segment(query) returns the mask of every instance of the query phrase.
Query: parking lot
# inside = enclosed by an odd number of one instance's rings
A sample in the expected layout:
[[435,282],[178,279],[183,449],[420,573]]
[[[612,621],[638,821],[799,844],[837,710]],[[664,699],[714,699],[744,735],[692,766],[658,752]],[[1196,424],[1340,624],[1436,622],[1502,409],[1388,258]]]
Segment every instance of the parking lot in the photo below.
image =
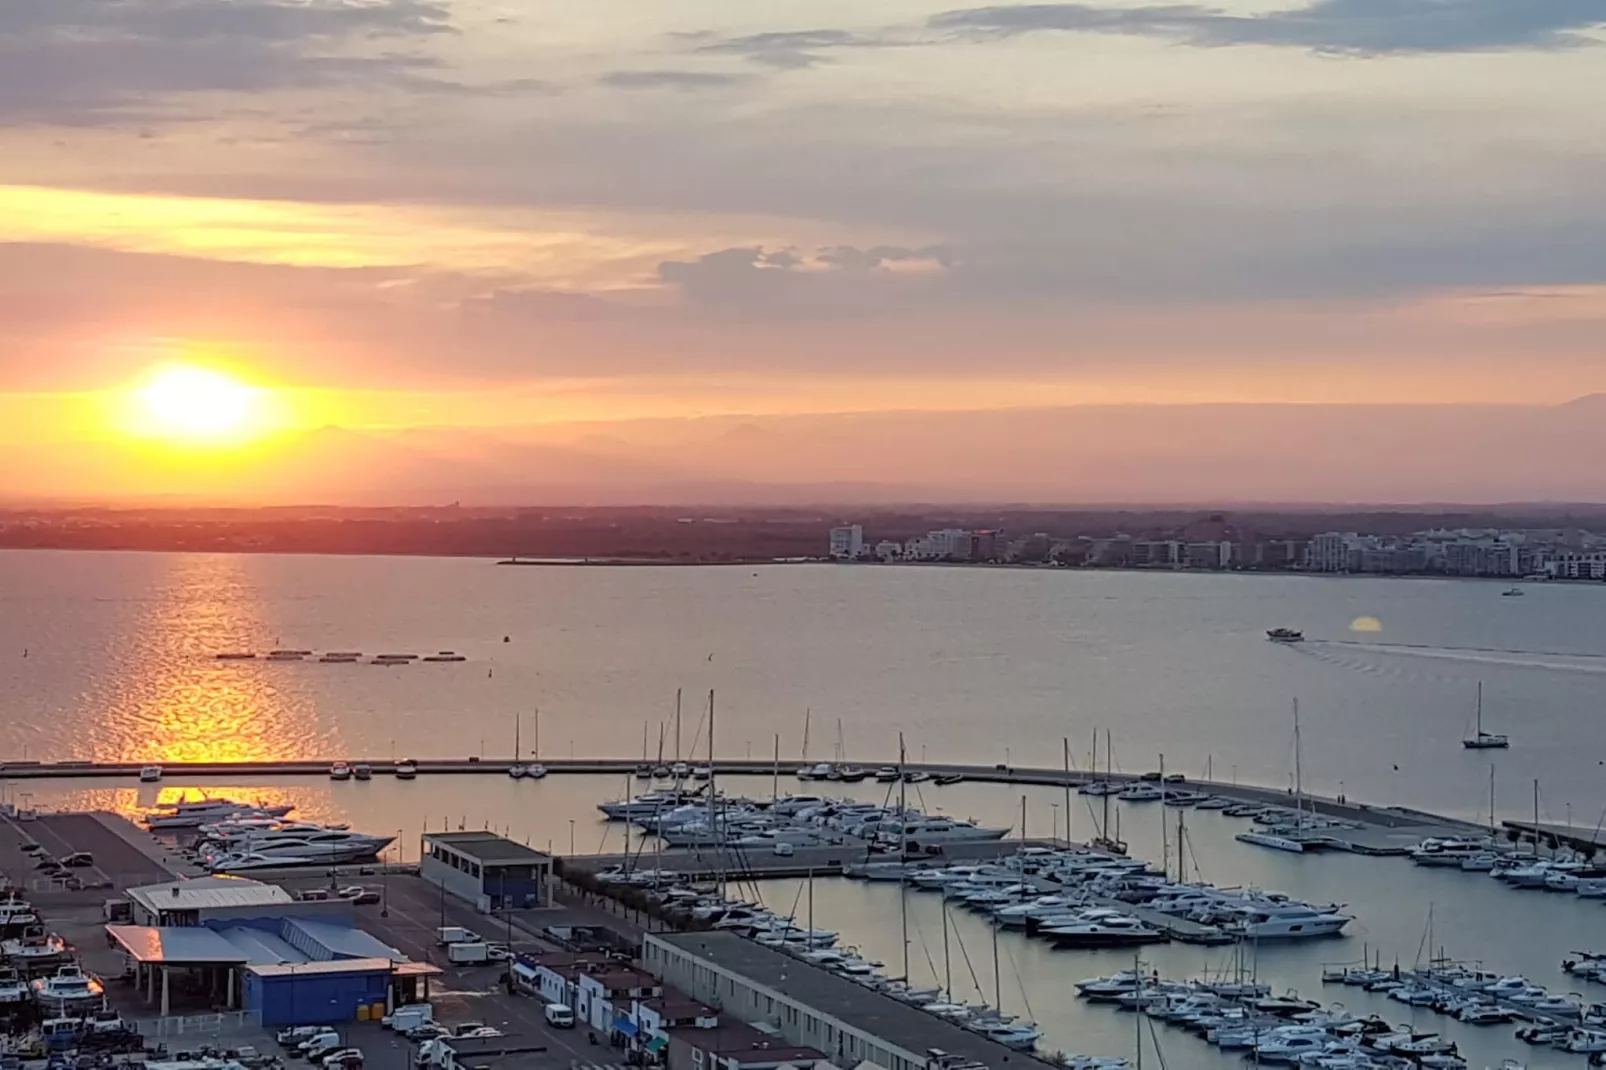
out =
[[[174,879],[160,861],[157,847],[143,849],[92,814],[58,814],[27,821],[0,819],[0,869],[40,913],[48,931],[58,934],[76,951],[84,968],[106,980],[109,1003],[126,1018],[140,1022],[174,1051],[251,1046],[268,1053],[281,1053],[271,1033],[237,1017],[211,1015],[218,1007],[175,1002],[175,1013],[192,1017],[158,1024],[142,995],[123,979],[124,957],[107,946],[102,905],[125,889]],[[520,1053],[500,1059],[490,1051],[474,1057],[477,1064],[546,1068],[605,1067],[623,1064],[622,1052],[608,1046],[604,1035],[593,1046],[585,1029],[558,1030],[548,1027],[540,999],[510,994],[504,983],[505,964],[465,967],[451,964],[436,942],[436,930],[443,925],[463,926],[516,951],[550,950],[534,934],[542,925],[576,921],[563,910],[531,912],[510,928],[505,918],[485,916],[413,875],[354,875],[348,872],[335,879],[339,887],[357,883],[381,892],[381,903],[356,907],[356,923],[413,961],[430,962],[445,971],[429,984],[436,1020],[446,1025],[477,1021],[498,1028]],[[379,1070],[404,1070],[412,1064],[412,1044],[374,1023],[352,1023],[337,1028],[347,1042],[363,1050],[369,1066]],[[56,859],[81,851],[92,854],[93,865],[67,871],[90,885],[110,885],[69,890],[37,869],[39,853],[22,850],[31,842]],[[275,882],[293,892],[331,888],[327,871]]]

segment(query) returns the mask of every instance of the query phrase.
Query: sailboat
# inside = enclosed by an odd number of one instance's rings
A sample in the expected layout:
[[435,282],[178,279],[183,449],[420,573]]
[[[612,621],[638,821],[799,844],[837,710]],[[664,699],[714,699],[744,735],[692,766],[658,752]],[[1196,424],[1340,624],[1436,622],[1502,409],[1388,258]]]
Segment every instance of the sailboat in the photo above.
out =
[[1477,687],[1476,718],[1475,735],[1462,739],[1462,746],[1467,749],[1504,749],[1509,747],[1509,740],[1506,735],[1483,732],[1482,725],[1483,688],[1480,680]]
[[1293,828],[1278,824],[1265,830],[1249,830],[1235,834],[1236,841],[1293,853],[1303,853],[1306,848],[1304,836],[1305,824],[1303,804],[1301,739],[1298,698],[1293,703],[1294,757],[1294,792],[1295,816]]
[[[1120,839],[1118,833],[1114,836],[1110,836],[1110,814],[1109,799],[1110,791],[1103,791],[1103,820],[1099,829],[1099,835],[1090,843],[1094,848],[1112,854],[1124,856],[1128,853],[1128,845]],[[1111,739],[1110,731],[1106,729],[1107,758],[1105,774],[1107,782],[1112,774],[1113,760],[1113,743]],[[1096,732],[1093,760],[1095,782],[1097,777],[1096,762]]]
[[539,761],[540,749],[540,713],[538,705],[534,710],[534,752],[532,756],[535,759],[526,765],[524,776],[533,779],[539,779],[545,777],[548,772],[547,767]]

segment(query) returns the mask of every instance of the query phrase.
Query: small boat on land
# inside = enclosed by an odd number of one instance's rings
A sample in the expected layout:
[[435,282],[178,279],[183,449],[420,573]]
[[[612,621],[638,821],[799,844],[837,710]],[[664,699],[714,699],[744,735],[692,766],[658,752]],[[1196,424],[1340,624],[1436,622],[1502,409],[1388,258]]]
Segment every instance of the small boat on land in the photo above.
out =
[[1281,643],[1293,643],[1302,642],[1304,638],[1302,631],[1284,627],[1277,627],[1266,632],[1269,641]]
[[59,968],[53,976],[36,979],[31,983],[32,995],[42,1014],[51,1017],[101,1010],[105,1005],[105,986],[99,979],[85,973],[78,966],[68,965]]

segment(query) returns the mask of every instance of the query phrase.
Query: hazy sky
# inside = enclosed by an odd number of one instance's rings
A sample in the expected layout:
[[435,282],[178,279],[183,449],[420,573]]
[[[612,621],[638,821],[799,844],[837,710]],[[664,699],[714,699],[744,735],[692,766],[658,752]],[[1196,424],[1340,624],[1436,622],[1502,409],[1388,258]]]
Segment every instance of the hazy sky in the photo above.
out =
[[3,0],[0,9],[0,414],[12,442],[92,421],[63,396],[115,386],[170,355],[224,355],[256,379],[324,398],[314,423],[492,425],[546,420],[1190,401],[1559,402],[1606,386],[1606,0],[1356,0],[1049,3],[963,7],[954,0],[609,0]]

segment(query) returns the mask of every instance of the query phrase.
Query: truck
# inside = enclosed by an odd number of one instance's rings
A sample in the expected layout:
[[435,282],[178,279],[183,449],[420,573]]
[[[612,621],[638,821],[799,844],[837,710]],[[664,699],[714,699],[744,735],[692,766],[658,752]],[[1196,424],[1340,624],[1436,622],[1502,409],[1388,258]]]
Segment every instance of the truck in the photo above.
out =
[[452,942],[447,945],[447,957],[451,963],[459,965],[476,965],[488,963],[490,957],[489,946],[483,942]]
[[433,1019],[433,1007],[425,1002],[420,1004],[411,1004],[396,1008],[390,1015],[384,1016],[381,1020],[383,1026],[403,1034],[420,1026],[431,1023]]
[[436,938],[439,946],[448,946],[459,943],[476,943],[481,942],[480,937],[471,930],[460,926],[447,926],[436,929]]

